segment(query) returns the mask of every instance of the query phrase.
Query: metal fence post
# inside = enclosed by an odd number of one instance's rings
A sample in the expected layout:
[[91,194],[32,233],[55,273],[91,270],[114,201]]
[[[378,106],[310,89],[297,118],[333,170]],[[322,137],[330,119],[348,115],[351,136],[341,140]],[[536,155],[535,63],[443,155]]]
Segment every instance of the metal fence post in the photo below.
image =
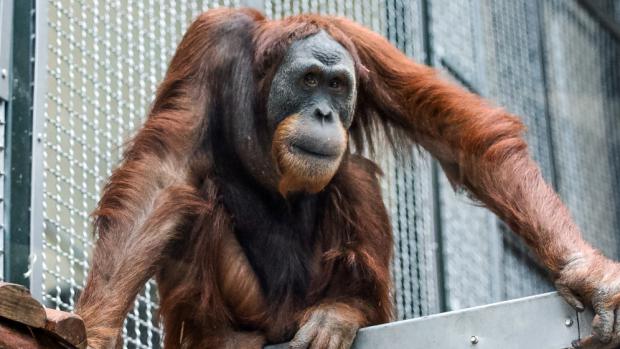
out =
[[6,258],[5,249],[5,236],[4,232],[5,222],[5,215],[4,211],[5,203],[4,181],[5,177],[4,150],[6,149],[5,140],[5,128],[6,112],[8,108],[10,79],[9,73],[10,67],[11,50],[13,1],[11,0],[5,0],[0,3],[0,148],[0,223],[0,280],[4,280],[5,276],[4,267],[4,259]]
[[36,0],[35,33],[34,62],[35,60],[33,99],[32,148],[31,186],[30,243],[30,250],[32,258],[30,262],[30,289],[33,296],[41,301],[44,294],[42,276],[43,270],[42,265],[43,235],[43,203],[44,197],[43,192],[44,170],[43,145],[44,139],[44,123],[46,108],[47,79],[48,29],[48,0]]
[[5,160],[7,169],[6,188],[6,237],[5,280],[29,287],[28,268],[28,257],[30,253],[30,214],[32,131],[32,111],[34,63],[32,59],[34,44],[34,1],[18,1],[14,3],[13,16],[13,24],[12,63],[9,70],[11,99],[9,105],[6,126],[6,134],[7,154]]
[[10,79],[9,74],[10,63],[12,22],[13,18],[12,14],[13,12],[13,0],[3,0],[0,4],[0,100],[7,101],[9,100],[9,83]]

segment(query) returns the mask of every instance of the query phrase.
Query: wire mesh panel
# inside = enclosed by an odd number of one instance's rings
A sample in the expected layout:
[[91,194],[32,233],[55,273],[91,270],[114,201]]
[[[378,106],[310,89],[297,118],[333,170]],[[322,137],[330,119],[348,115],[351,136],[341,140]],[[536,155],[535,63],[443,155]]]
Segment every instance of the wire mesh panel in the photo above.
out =
[[[385,202],[391,215],[395,241],[395,256],[392,267],[395,290],[395,301],[398,317],[402,319],[435,313],[439,310],[438,299],[436,248],[433,225],[432,181],[430,159],[427,153],[415,151],[406,151],[400,155],[382,152],[378,157],[384,171],[383,184]],[[405,53],[421,60],[424,56],[422,49],[421,1],[386,1],[359,1],[273,0],[266,2],[266,15],[275,19],[298,13],[317,13],[346,16],[385,36]]]
[[[438,246],[435,235],[432,169],[430,154],[420,149],[394,153],[383,152],[378,154],[378,159],[384,170],[383,187],[385,202],[390,213],[394,236],[394,257],[392,268],[395,296],[395,302],[398,318],[405,319],[432,314],[439,311]],[[423,46],[424,39],[422,1],[386,1],[387,26],[382,34],[404,53],[418,61],[422,61],[426,58]]]
[[[153,97],[156,84],[162,77],[175,47],[193,17],[207,8],[219,5],[236,5],[236,1],[206,1],[184,0],[171,2],[155,0],[79,1],[55,0],[48,3],[48,58],[47,67],[48,81],[43,130],[38,136],[43,145],[43,228],[33,227],[35,232],[42,230],[43,298],[47,306],[71,310],[86,279],[92,243],[89,214],[96,204],[102,185],[119,159],[123,143],[142,121]],[[157,302],[156,286],[150,281],[141,293],[128,317],[123,333],[126,348],[156,348],[160,346],[162,335],[154,318]]]
[[356,0],[352,1],[340,0],[333,1],[329,0],[265,0],[265,13],[268,18],[275,19],[281,19],[291,15],[303,13],[315,13],[344,16],[354,19],[360,23],[379,33],[385,32],[387,17],[386,12],[387,10],[385,1],[379,0],[360,1]]
[[436,243],[434,233],[431,168],[429,155],[424,152],[415,151],[410,154],[383,154],[381,164],[385,172],[383,182],[384,199],[390,213],[394,236],[394,257],[392,268],[397,314],[400,319],[406,319],[435,313],[439,311],[437,255]]
[[620,235],[617,230],[620,217],[620,67],[620,38],[611,34],[573,1],[549,1],[544,3],[542,11],[545,28],[545,61],[549,92],[553,144],[556,156],[558,190],[570,209],[576,221],[583,231],[586,238],[610,257],[618,258],[620,250]]
[[[544,71],[542,59],[541,30],[539,15],[540,7],[538,3],[526,0],[510,1],[499,1],[483,0],[480,8],[483,22],[484,57],[486,96],[515,114],[519,115],[527,126],[526,137],[531,155],[536,160],[548,182],[552,184],[554,180],[553,157],[549,136],[550,132],[547,111]],[[537,263],[522,241],[504,225],[499,226],[502,235],[500,269],[499,295],[501,300],[527,296],[552,290],[546,273]]]
[[[458,309],[487,303],[499,299],[498,284],[501,241],[496,219],[492,214],[483,208],[477,206],[462,192],[455,192],[443,174],[439,182],[439,205],[441,224],[441,237],[443,241],[444,274],[447,309]],[[439,0],[430,2],[430,33],[435,65],[445,71],[447,76],[466,88],[476,92],[486,91],[484,76],[484,62],[482,54],[485,49],[482,37],[480,2],[465,0]]]

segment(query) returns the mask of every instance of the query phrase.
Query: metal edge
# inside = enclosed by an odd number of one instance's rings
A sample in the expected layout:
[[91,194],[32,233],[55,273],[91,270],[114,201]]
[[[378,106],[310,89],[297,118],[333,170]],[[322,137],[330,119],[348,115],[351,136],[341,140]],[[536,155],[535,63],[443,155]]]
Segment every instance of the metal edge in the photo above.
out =
[[6,142],[5,163],[7,170],[5,180],[5,258],[4,263],[5,277],[7,281],[20,284],[29,287],[28,268],[28,257],[30,253],[30,188],[32,119],[32,95],[34,72],[33,55],[34,31],[33,18],[34,0],[13,2],[13,18],[11,40],[11,59],[9,72],[10,80],[10,102],[8,106],[6,118]]
[[47,23],[48,15],[48,0],[36,0],[35,7],[36,14],[35,21],[35,59],[33,109],[33,121],[31,187],[30,244],[31,256],[33,257],[30,262],[30,287],[31,293],[37,300],[42,301],[44,289],[42,283],[42,272],[43,222],[43,182],[44,178],[43,140],[46,95],[47,91],[47,63],[48,27]]
[[13,0],[2,0],[0,3],[0,99],[7,101],[9,101],[9,94],[10,78],[9,73],[12,39],[12,35],[11,31],[13,19],[12,12],[13,14]]
[[[0,153],[0,160],[2,164],[0,171],[0,180],[4,181],[6,169],[4,162],[6,153],[5,151],[6,147],[6,115],[10,98],[9,94],[10,78],[9,70],[10,64],[12,42],[13,0],[2,0],[0,3],[0,126],[2,134],[2,145],[3,149]],[[0,193],[2,202],[0,213],[0,280],[4,280],[5,276],[4,270],[5,248],[5,215],[4,204],[5,196],[4,185],[2,185],[3,191]]]
[[544,112],[546,133],[547,137],[546,141],[547,151],[549,158],[551,184],[556,193],[559,189],[559,183],[560,175],[558,171],[558,160],[555,151],[555,137],[553,133],[554,123],[551,106],[552,100],[551,92],[549,89],[549,80],[547,48],[547,31],[545,17],[545,4],[541,2],[535,2],[537,17],[539,42],[541,75],[544,92]]
[[[0,205],[1,210],[0,211],[0,281],[4,280],[4,260],[5,256],[4,227],[4,201],[5,195],[3,182],[0,182],[2,189],[0,192],[0,195],[3,202]],[[5,118],[7,105],[6,101],[0,98],[0,136],[2,139],[2,145],[4,145],[5,136],[4,134],[5,130],[5,126],[4,122]],[[2,156],[0,162],[0,173],[2,173],[2,178],[5,171],[4,162],[4,155],[2,152]]]
[[592,332],[592,323],[594,316],[593,312],[589,311],[582,312],[577,312],[577,316],[579,335],[579,339],[587,338]]

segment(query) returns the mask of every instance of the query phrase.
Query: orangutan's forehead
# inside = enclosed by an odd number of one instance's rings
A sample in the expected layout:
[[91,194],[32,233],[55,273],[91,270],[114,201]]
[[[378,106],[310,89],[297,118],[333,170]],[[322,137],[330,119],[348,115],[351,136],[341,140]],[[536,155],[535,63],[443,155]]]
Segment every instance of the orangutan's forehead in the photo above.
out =
[[342,55],[337,52],[329,51],[318,49],[314,48],[316,49],[312,49],[312,52],[313,56],[326,65],[333,65],[341,61],[343,57],[342,56]]
[[289,55],[297,56],[311,53],[313,57],[320,61],[322,63],[329,66],[341,63],[351,63],[352,59],[349,53],[342,45],[332,38],[329,34],[324,31],[321,31],[316,34],[300,40],[292,44],[289,50]]

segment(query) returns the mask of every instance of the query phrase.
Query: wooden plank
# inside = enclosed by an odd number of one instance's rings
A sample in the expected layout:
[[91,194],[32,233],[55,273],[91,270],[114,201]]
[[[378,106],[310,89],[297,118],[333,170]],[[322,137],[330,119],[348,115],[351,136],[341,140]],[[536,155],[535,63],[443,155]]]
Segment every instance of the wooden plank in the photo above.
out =
[[78,315],[60,311],[53,309],[45,309],[47,320],[45,327],[46,330],[55,334],[69,343],[80,349],[86,349],[86,333],[85,326],[82,319]]
[[29,291],[24,286],[8,283],[0,282],[0,316],[35,328],[45,328],[46,322],[46,314],[42,305],[31,296]]

